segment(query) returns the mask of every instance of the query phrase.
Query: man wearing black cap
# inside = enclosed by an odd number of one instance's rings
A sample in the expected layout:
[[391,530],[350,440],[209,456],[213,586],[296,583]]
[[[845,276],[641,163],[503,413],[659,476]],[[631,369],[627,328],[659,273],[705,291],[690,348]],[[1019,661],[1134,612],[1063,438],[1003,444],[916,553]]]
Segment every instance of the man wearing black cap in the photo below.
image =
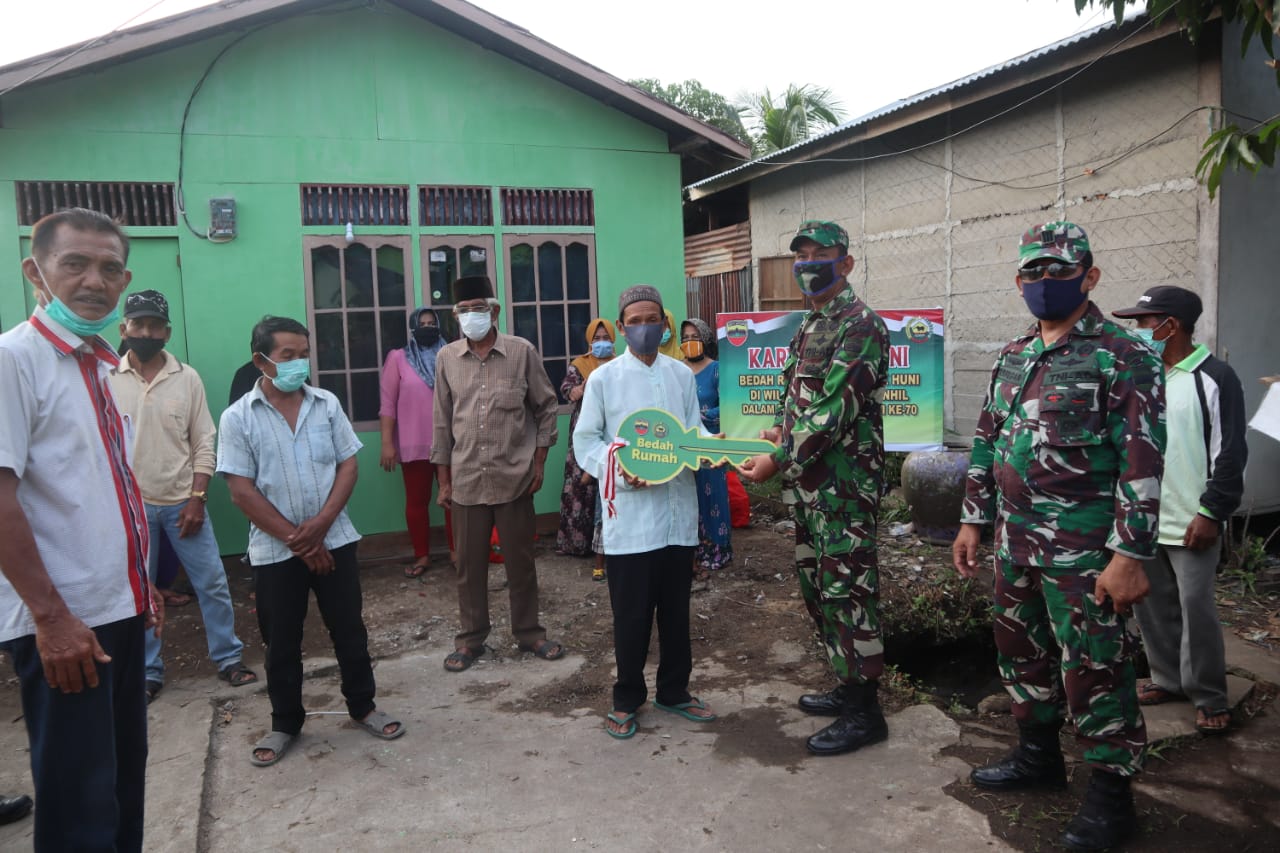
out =
[[1116,317],[1136,319],[1137,333],[1162,355],[1166,374],[1167,442],[1156,557],[1146,568],[1151,587],[1147,600],[1135,607],[1153,679],[1138,688],[1139,702],[1150,705],[1186,698],[1196,706],[1196,728],[1207,734],[1221,733],[1229,727],[1224,644],[1214,596],[1221,528],[1240,505],[1247,454],[1245,410],[1241,383],[1231,367],[1213,356],[1204,344],[1193,344],[1192,337],[1203,307],[1198,294],[1173,285],[1150,288],[1133,307],[1112,312]]
[[548,638],[538,619],[538,588],[534,555],[535,515],[532,497],[542,485],[546,455],[558,438],[556,423],[557,397],[537,351],[525,338],[498,333],[495,325],[500,309],[487,276],[471,276],[458,279],[453,285],[454,312],[464,337],[442,348],[437,357],[431,462],[437,466],[439,481],[438,504],[453,511],[461,630],[443,666],[450,672],[464,671],[485,652],[485,641],[491,629],[488,605],[488,572],[491,530],[496,526],[502,546],[508,581],[512,631],[521,649],[549,661],[564,655],[564,645]]
[[[211,521],[206,516],[207,489],[215,467],[214,428],[200,375],[163,349],[171,336],[168,302],[159,291],[145,290],[127,296],[120,332],[128,351],[109,379],[120,410],[132,421],[134,436],[133,468],[140,486],[153,545],[149,558],[149,573],[155,582],[161,531],[170,541],[194,589],[204,619],[209,655],[218,668],[219,678],[236,687],[254,683],[258,676],[241,662],[243,644],[235,633],[233,604]],[[160,640],[152,630],[146,638],[146,686],[148,703],[158,694],[165,682]]]

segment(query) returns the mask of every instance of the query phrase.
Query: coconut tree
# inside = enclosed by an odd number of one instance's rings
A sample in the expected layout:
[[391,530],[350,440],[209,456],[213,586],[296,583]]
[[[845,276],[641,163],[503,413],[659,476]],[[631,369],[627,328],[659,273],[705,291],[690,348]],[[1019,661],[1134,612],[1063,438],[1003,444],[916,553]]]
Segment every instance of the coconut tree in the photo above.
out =
[[841,123],[844,115],[841,104],[836,100],[829,89],[808,85],[792,85],[776,98],[767,88],[763,92],[747,95],[740,99],[739,109],[747,118],[753,133],[753,151],[758,156],[788,147],[804,140],[817,130]]

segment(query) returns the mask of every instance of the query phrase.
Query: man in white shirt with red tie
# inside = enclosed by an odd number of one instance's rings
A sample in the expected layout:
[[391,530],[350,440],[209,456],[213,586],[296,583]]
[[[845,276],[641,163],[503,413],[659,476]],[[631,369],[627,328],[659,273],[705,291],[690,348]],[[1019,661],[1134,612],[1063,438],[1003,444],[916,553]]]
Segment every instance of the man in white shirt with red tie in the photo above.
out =
[[120,359],[99,333],[119,323],[118,303],[132,276],[127,269],[128,238],[107,216],[93,211],[70,208],[44,217],[32,228],[31,256],[21,266],[40,303],[29,320],[0,336],[0,594],[0,645],[9,653],[20,681],[36,797],[35,850],[136,851],[142,848],[145,767],[147,751],[144,679],[144,630],[162,623],[162,605],[147,581],[148,530],[141,494],[129,465],[130,426],[115,406],[106,377]]

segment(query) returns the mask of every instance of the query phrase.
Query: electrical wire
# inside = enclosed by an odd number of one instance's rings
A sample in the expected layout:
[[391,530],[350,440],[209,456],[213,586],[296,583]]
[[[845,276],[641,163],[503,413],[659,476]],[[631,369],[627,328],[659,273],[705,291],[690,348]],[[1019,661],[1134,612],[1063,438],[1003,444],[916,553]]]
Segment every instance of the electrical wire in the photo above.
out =
[[9,87],[0,91],[0,98],[39,78],[65,63],[84,50],[101,42],[136,20],[162,5],[167,0],[156,0],[152,5],[132,16],[107,32],[82,44],[71,52]]

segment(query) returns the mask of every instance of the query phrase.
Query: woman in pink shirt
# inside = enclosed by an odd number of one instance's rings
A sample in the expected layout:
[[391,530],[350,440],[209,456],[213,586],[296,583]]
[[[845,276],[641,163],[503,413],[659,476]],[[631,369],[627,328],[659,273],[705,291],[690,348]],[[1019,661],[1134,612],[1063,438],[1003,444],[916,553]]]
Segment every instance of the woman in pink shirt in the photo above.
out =
[[[437,477],[435,466],[429,460],[431,449],[433,421],[433,399],[437,353],[445,344],[437,315],[430,309],[420,306],[410,314],[411,339],[404,348],[392,350],[387,356],[381,377],[381,403],[379,413],[381,428],[381,466],[391,472],[399,462],[402,471],[406,495],[405,515],[415,554],[414,563],[405,569],[405,577],[421,577],[429,563],[429,542],[432,483]],[[451,561],[455,560],[450,512],[445,510],[445,527]]]

